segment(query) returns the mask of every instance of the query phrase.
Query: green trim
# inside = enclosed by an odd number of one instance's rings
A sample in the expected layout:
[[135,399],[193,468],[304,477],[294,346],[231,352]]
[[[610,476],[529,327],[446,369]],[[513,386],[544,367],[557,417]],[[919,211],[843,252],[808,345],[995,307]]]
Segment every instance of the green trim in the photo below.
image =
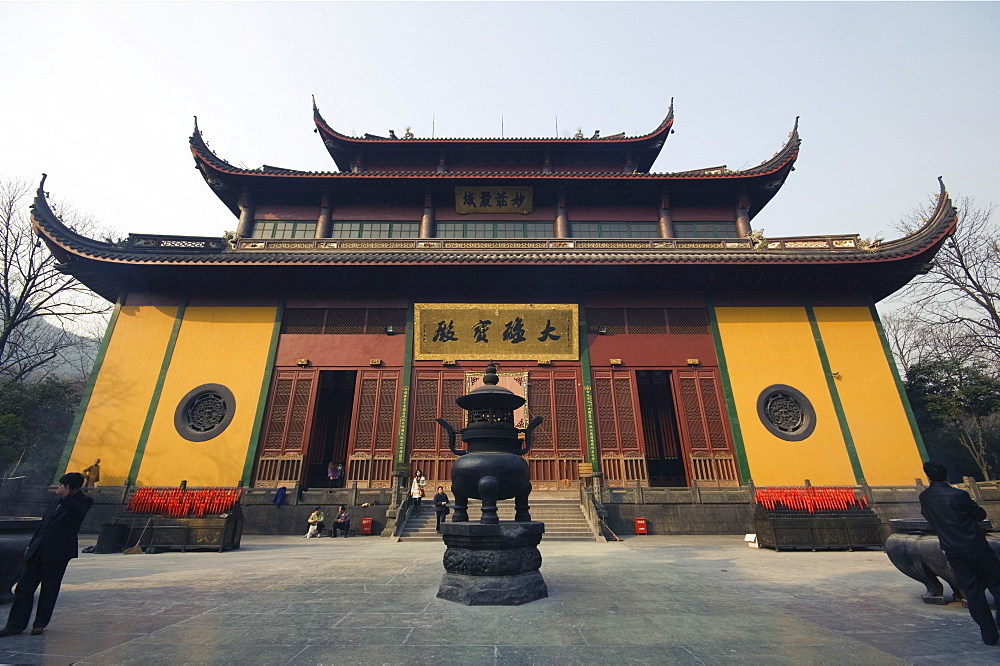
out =
[[750,469],[732,387],[729,375],[728,367],[722,342],[721,333],[716,314],[714,300],[709,292],[705,296],[706,307],[714,341],[719,371],[733,438],[733,445],[740,476],[743,483],[747,484],[751,480]]
[[874,301],[871,294],[866,294],[869,308],[875,326],[889,367],[916,444],[922,461],[927,461],[929,459],[921,433],[915,419],[905,388],[902,378],[899,374],[891,347],[886,336]]
[[120,311],[127,295],[122,293],[115,305],[101,344],[97,354],[84,392],[79,405],[62,454],[56,469],[56,475],[53,480],[53,485],[57,484],[67,467],[87,409],[91,400],[98,376],[103,365],[110,342],[119,317]]
[[589,461],[592,465],[594,473],[600,473],[600,457],[597,447],[596,430],[591,368],[585,309],[582,305],[578,305],[579,342],[584,408],[584,421]]
[[864,480],[864,475],[842,403],[839,394],[822,338],[809,295],[803,293],[803,300],[821,363],[822,369],[834,407],[855,478],[856,483],[861,484]]
[[412,378],[412,372],[414,341],[414,303],[412,302],[408,305],[407,315],[406,334],[404,350],[402,384],[399,411],[399,421],[397,434],[396,461],[397,466],[406,462],[406,446],[408,434],[408,418],[410,402],[410,389]]
[[165,380],[188,301],[186,296],[178,307],[171,333],[166,345],[160,369],[140,436],[127,479],[127,483],[135,485],[138,472],[154,419]]
[[241,475],[240,482],[243,486],[249,486],[259,444],[258,440],[264,419],[268,396],[274,369],[274,365],[286,301],[283,296],[276,308],[270,343],[252,428],[247,447],[246,457]]

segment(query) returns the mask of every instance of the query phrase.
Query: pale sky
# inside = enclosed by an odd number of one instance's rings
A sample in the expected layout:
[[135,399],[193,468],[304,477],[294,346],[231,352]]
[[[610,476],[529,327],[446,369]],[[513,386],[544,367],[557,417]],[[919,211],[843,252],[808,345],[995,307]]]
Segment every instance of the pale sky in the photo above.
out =
[[37,181],[45,171],[53,200],[63,200],[120,232],[219,236],[237,223],[196,172],[187,143],[196,114],[207,141],[220,158],[254,169],[262,164],[305,170],[337,170],[312,127],[310,95],[314,95],[328,124],[345,133],[401,134],[408,124],[421,136],[451,137],[498,137],[537,137],[559,134],[646,134],[658,125],[675,99],[675,128],[652,171],[667,172],[721,165],[744,169],[769,159],[785,142],[797,115],[803,144],[795,170],[775,199],[752,222],[768,236],[857,233],[895,238],[892,223],[937,192],[940,174],[952,194],[973,195],[982,203],[1000,203],[1000,181],[993,155],[1000,146],[1000,3],[887,3],[485,2],[393,3],[281,2],[60,3],[0,1],[0,91],[0,177]]

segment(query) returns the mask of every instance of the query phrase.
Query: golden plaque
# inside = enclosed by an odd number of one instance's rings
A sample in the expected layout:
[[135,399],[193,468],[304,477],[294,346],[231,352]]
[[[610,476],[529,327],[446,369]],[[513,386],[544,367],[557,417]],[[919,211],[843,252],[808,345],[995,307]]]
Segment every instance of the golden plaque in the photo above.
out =
[[464,359],[469,360],[526,360],[537,359],[560,360],[579,360],[578,311],[577,305],[557,304],[464,304],[434,303],[430,304],[415,304],[414,359],[421,360]]
[[463,215],[470,214],[527,214],[532,211],[533,201],[533,187],[503,187],[469,185],[462,187],[457,187],[455,192],[456,212]]

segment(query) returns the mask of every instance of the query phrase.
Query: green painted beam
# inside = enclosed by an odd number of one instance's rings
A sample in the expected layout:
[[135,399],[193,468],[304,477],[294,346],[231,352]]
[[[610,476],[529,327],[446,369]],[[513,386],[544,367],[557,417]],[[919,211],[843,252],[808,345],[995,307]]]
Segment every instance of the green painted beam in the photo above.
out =
[[836,380],[833,376],[829,360],[810,298],[808,294],[803,294],[803,299],[827,386],[832,400],[854,475],[856,483],[861,484],[864,480],[864,475],[839,393],[836,384]]
[[272,378],[286,300],[283,296],[276,309],[266,363],[260,389],[251,433],[249,438],[246,457],[240,479],[240,483],[244,486],[249,486],[251,482],[251,476],[256,458],[259,445],[258,441],[262,427]]
[[178,308],[170,335],[167,342],[157,379],[140,436],[127,479],[128,484],[135,484],[137,476],[159,402],[162,390],[187,306],[188,300],[186,296],[178,307]]
[[410,390],[412,378],[414,339],[415,334],[414,327],[414,303],[410,302],[407,313],[406,335],[404,349],[403,369],[400,404],[395,461],[397,468],[406,464],[406,448],[408,433],[408,418],[410,402]]
[[915,419],[902,379],[899,374],[892,350],[882,325],[872,296],[867,293],[868,306],[880,340],[886,360],[892,374],[901,403],[903,407],[922,461],[926,462],[929,458],[921,433]]
[[741,481],[745,486],[751,479],[750,470],[731,383],[713,298],[709,292],[705,294],[706,307],[712,332],[725,402],[733,438],[734,451]]
[[584,408],[584,421],[589,462],[593,465],[593,473],[600,473],[600,456],[597,448],[596,431],[596,424],[593,395],[592,374],[590,359],[585,309],[582,305],[578,305],[579,315],[579,344],[581,367]]

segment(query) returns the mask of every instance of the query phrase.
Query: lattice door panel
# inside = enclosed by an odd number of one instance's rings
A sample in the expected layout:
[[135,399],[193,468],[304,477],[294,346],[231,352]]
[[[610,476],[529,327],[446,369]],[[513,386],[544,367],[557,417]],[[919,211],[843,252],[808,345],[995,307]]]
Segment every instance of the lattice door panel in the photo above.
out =
[[595,370],[594,375],[594,393],[596,425],[599,450],[603,453],[615,453],[638,452],[640,447],[636,417],[636,398],[630,371]]
[[309,434],[316,383],[315,371],[286,370],[277,372],[272,385],[264,431],[261,439],[253,486],[258,487],[276,487],[282,485],[293,487],[301,481],[303,453]]
[[682,443],[692,483],[699,483],[729,485],[738,484],[731,440],[724,418],[722,399],[717,372],[713,370],[679,370],[675,373],[679,400],[679,423],[682,433]]
[[268,415],[261,450],[269,454],[302,453],[308,432],[309,421],[315,385],[315,371],[279,371],[272,386]]
[[534,432],[532,454],[540,456],[549,451],[578,459],[583,455],[582,412],[578,373],[574,371],[532,371],[529,375],[528,408],[530,418],[541,415],[544,420]]
[[355,419],[351,454],[366,453],[373,456],[380,454],[393,454],[397,423],[397,399],[399,380],[399,372],[394,370],[363,370],[359,374],[354,413]]
[[410,442],[412,455],[418,453],[431,457],[442,455],[453,457],[448,448],[447,434],[436,422],[437,417],[444,418],[457,429],[464,427],[464,411],[455,403],[455,399],[463,395],[466,380],[464,372],[422,371],[415,372]]
[[345,478],[350,482],[356,481],[362,487],[387,487],[391,481],[392,463],[397,426],[399,377],[399,370],[361,370],[359,374],[355,397],[353,433]]

